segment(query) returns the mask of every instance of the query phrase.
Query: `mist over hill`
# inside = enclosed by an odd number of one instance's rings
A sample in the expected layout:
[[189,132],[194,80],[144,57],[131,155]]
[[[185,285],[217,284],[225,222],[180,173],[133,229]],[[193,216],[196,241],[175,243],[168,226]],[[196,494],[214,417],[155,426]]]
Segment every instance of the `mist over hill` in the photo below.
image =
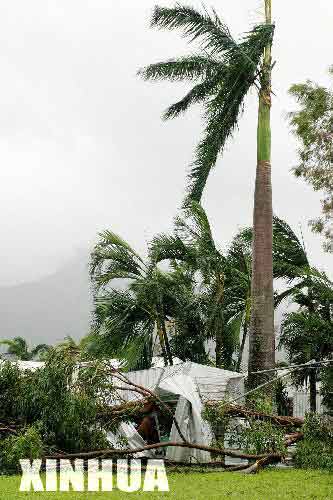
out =
[[27,339],[31,344],[42,343],[52,344],[61,340],[67,335],[77,339],[88,333],[89,329],[92,306],[92,299],[88,269],[89,255],[82,252],[74,257],[54,273],[36,281],[12,286],[0,287],[0,339],[22,336]]

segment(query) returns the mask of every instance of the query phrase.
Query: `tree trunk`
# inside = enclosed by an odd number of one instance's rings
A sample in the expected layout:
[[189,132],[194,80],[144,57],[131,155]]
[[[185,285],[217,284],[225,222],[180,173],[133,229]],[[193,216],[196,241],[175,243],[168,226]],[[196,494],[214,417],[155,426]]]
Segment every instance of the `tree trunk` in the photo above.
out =
[[164,365],[167,366],[168,364],[168,358],[165,345],[164,336],[160,321],[158,320],[156,323],[157,331],[159,339],[160,345],[162,351],[162,355],[164,360]]
[[215,366],[219,368],[220,367],[221,367],[222,362],[223,342],[222,335],[222,331],[220,330],[216,333],[215,342]]
[[313,369],[310,369],[309,377],[310,395],[310,411],[314,413],[316,412],[316,396],[317,392],[316,387],[316,369],[312,368]]
[[174,365],[173,364],[173,359],[171,350],[165,324],[165,319],[162,319],[161,323],[162,327],[163,334],[166,353],[170,366]]
[[[272,229],[272,199],[271,176],[271,136],[270,121],[271,99],[271,45],[267,45],[265,52],[261,75],[261,87],[259,95],[259,103],[257,141],[257,165],[254,202],[253,231],[253,249],[251,295],[251,316],[249,346],[249,389],[253,389],[271,377],[274,372],[265,376],[252,373],[257,371],[274,368],[275,362],[274,308],[273,297]],[[271,24],[271,0],[265,0],[266,23]]]
[[241,367],[242,360],[245,344],[247,336],[248,328],[248,324],[246,319],[245,318],[243,329],[243,334],[239,352],[236,368],[236,371],[240,371]]
[[220,321],[214,318],[215,326],[215,364],[219,369],[222,365],[223,359],[223,344],[224,338],[223,340],[224,314],[223,306],[224,296],[224,276],[217,274],[216,278],[218,286],[217,294],[215,301],[217,308],[220,308],[219,313],[221,314]]

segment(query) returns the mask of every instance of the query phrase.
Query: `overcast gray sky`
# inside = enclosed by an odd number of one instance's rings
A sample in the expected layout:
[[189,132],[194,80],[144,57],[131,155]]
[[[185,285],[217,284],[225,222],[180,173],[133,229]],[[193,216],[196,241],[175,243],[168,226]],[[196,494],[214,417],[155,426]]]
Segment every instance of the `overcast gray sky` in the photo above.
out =
[[[161,32],[149,29],[149,15],[154,2],[149,0],[4,0],[0,4],[0,157],[1,161],[0,200],[1,225],[0,280],[1,285],[32,280],[53,272],[79,249],[86,249],[94,243],[98,231],[108,228],[120,233],[142,252],[154,233],[169,229],[183,198],[187,167],[200,134],[200,107],[185,117],[164,124],[160,119],[161,111],[184,91],[185,86],[142,82],[136,76],[137,69],[145,64],[189,52],[186,44],[176,32]],[[275,60],[273,90],[276,95],[273,100],[273,198],[275,212],[297,229],[301,224],[311,259],[315,265],[330,271],[332,256],[322,253],[320,238],[311,234],[306,222],[320,211],[319,196],[301,181],[294,179],[290,171],[296,160],[296,146],[284,116],[295,106],[287,94],[290,84],[310,78],[328,85],[327,68],[332,62],[333,1],[329,0],[306,1],[302,0],[273,0],[273,16],[277,26],[274,50]],[[204,202],[220,245],[228,244],[238,228],[251,223],[256,152],[255,147],[257,98],[254,93],[249,98],[240,129],[210,178],[205,193]],[[236,36],[262,18],[261,0],[210,0],[205,4],[214,6]],[[191,5],[200,6],[201,2],[191,0]],[[163,1],[163,5],[171,6],[175,2]]]

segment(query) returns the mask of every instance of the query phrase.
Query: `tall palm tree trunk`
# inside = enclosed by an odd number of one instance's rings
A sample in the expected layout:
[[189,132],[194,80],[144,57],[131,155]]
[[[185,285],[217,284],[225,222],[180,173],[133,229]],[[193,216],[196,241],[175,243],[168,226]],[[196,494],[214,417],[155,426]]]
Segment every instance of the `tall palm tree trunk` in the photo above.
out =
[[[270,122],[271,100],[271,43],[265,49],[264,59],[261,74],[261,87],[259,95],[258,129],[257,134],[257,164],[255,188],[253,225],[254,229],[251,296],[252,294],[252,306],[249,344],[249,388],[254,388],[273,375],[259,376],[252,373],[257,371],[274,368],[275,360],[274,314],[273,293],[272,233],[272,199],[271,176],[271,133]],[[271,0],[265,0],[265,7],[266,23],[271,25]]]

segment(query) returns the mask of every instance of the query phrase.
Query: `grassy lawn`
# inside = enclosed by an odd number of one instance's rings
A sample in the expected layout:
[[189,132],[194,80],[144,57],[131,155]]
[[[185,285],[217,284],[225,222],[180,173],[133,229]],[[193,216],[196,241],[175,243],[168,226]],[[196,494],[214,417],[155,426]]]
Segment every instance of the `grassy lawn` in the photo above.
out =
[[296,470],[268,470],[256,475],[245,476],[239,473],[223,473],[219,472],[203,473],[173,473],[168,475],[170,492],[166,493],[153,492],[149,493],[124,493],[116,490],[108,493],[78,492],[41,492],[35,493],[19,492],[20,477],[0,477],[0,500],[7,500],[23,498],[44,500],[48,498],[56,500],[64,498],[71,499],[111,498],[118,500],[129,498],[159,499],[170,498],[194,500],[201,499],[225,499],[230,498],[252,500],[285,500],[290,499],[294,500],[305,499],[333,499],[333,475],[324,472]]

